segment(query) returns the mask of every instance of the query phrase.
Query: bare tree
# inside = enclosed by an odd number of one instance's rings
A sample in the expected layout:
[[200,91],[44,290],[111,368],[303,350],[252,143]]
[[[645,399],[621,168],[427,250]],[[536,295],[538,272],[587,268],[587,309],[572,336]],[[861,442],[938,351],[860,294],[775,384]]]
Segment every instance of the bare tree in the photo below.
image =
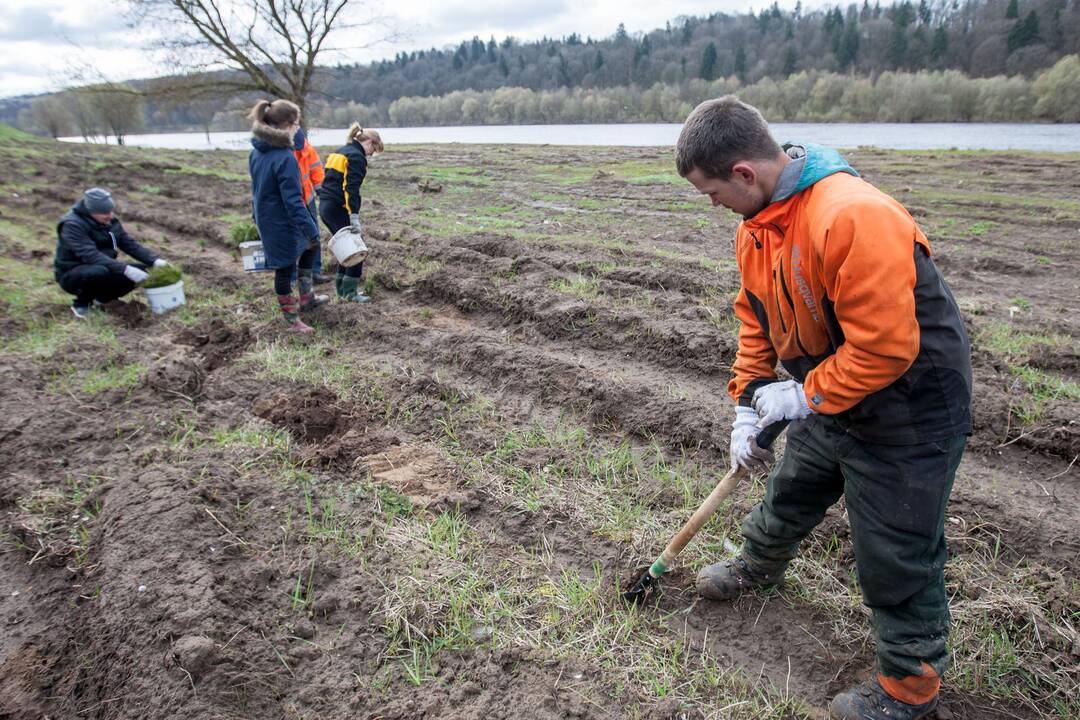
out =
[[[372,16],[358,22],[365,5],[347,0],[128,0],[136,24],[154,28],[169,28],[155,45],[169,54],[172,66],[188,73],[206,73],[201,79],[202,86],[222,92],[258,92],[291,100],[304,110],[315,83],[316,63],[320,56],[350,49],[364,48],[397,37],[385,19]],[[365,42],[347,47],[333,44],[332,39],[365,37]],[[183,81],[190,87],[198,81],[189,77]]]
[[28,110],[28,118],[32,127],[45,132],[54,139],[69,133],[73,122],[72,116],[61,99],[55,95],[36,98],[31,104]]
[[92,103],[89,95],[82,89],[75,89],[63,92],[61,96],[62,101],[73,119],[76,128],[85,141],[90,141],[97,136],[101,128],[99,115]]
[[115,137],[118,145],[123,145],[125,136],[145,125],[145,108],[142,94],[130,86],[110,83],[102,85],[91,86],[82,90],[89,99],[91,105],[96,111],[104,129]]

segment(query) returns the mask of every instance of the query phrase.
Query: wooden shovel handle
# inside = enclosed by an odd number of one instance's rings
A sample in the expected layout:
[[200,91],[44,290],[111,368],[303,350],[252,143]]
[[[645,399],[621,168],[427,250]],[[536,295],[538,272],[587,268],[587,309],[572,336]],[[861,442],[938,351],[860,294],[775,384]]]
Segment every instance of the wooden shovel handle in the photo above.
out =
[[[728,472],[715,487],[711,493],[669,543],[654,565],[654,569],[659,571],[654,578],[671,567],[675,558],[716,511],[719,506],[732,492],[738,484],[744,469],[739,466]],[[755,441],[760,448],[767,449],[785,428],[789,421],[781,421],[770,425],[760,431]]]

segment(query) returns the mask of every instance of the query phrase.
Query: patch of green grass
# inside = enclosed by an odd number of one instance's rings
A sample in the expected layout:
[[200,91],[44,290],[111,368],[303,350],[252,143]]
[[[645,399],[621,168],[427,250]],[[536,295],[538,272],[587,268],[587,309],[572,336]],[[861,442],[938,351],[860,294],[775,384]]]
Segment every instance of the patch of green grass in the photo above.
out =
[[1033,307],[1031,301],[1023,297],[1015,297],[1010,299],[1009,300],[1009,304],[1018,308],[1021,310],[1029,310]]
[[[1028,362],[1033,351],[1040,346],[1047,346],[1053,348],[1063,348],[1070,347],[1074,341],[1070,337],[1062,334],[1044,334],[1027,332],[1010,323],[996,322],[987,325],[976,333],[976,343],[993,354],[1013,364],[1023,364]],[[1023,301],[1023,298],[1014,298],[1011,302],[1015,305],[1017,300]]]
[[67,475],[60,486],[35,489],[28,495],[16,501],[20,524],[24,530],[23,536],[30,536],[32,544],[24,544],[20,538],[16,540],[15,545],[32,557],[31,563],[43,558],[72,559],[78,568],[86,564],[90,547],[89,525],[101,512],[102,504],[100,499],[92,499],[94,490],[99,483],[98,476]]
[[0,123],[0,142],[7,143],[38,143],[43,142],[43,139],[18,129],[8,124]]
[[1080,403],[1080,384],[1026,365],[1011,367],[1012,372],[1022,381],[1028,393],[1012,409],[1023,425],[1032,425],[1041,420],[1049,404],[1062,399]]
[[997,228],[1000,224],[994,221],[985,220],[981,220],[973,223],[969,226],[968,231],[972,236],[980,237],[984,235],[988,232]]
[[557,278],[551,281],[550,286],[555,291],[583,299],[589,300],[598,298],[601,292],[599,278],[595,276],[589,277],[578,275],[567,278]]
[[248,175],[231,172],[216,168],[194,165],[186,165],[181,165],[177,168],[169,168],[165,170],[165,174],[189,174],[207,177],[213,177],[232,182],[249,182],[250,178]]
[[120,364],[110,363],[92,369],[86,372],[77,372],[67,383],[61,382],[62,386],[77,383],[78,388],[82,393],[91,395],[110,390],[119,389],[130,389],[135,387],[143,381],[147,370],[146,366],[140,363]]
[[427,169],[426,175],[443,183],[445,188],[460,184],[467,185],[478,185],[485,186],[491,183],[492,179],[484,169],[471,167],[457,166],[447,166],[445,167],[436,167]]

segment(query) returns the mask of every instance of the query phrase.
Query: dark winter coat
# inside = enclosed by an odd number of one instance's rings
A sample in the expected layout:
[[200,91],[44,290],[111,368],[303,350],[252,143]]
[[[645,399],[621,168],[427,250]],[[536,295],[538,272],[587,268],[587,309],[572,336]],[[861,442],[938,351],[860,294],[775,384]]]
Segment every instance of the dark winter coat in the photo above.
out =
[[249,157],[249,170],[252,180],[254,217],[262,242],[268,268],[283,268],[294,264],[310,242],[319,240],[319,229],[303,202],[300,172],[293,150],[292,136],[287,129],[278,129],[258,121],[253,127],[252,150]]
[[360,188],[366,175],[367,157],[362,145],[356,140],[342,147],[327,157],[325,165],[325,176],[323,184],[319,191],[320,203],[344,209],[348,214],[358,214],[361,204]]
[[109,224],[102,224],[95,220],[86,209],[84,201],[80,200],[62,217],[57,226],[58,243],[54,263],[54,273],[57,280],[66,272],[81,265],[105,265],[111,272],[122,274],[127,266],[116,258],[121,250],[143,265],[151,266],[158,257],[136,241],[123,227],[119,219],[114,217]]

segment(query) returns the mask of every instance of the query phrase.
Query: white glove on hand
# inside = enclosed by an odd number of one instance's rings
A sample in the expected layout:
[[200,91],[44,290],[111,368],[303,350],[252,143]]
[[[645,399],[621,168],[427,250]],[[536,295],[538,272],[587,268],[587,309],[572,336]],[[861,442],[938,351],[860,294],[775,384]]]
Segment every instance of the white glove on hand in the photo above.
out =
[[168,261],[162,258],[159,258],[154,261],[153,266],[155,268],[162,267],[170,265]]
[[350,214],[350,226],[354,229],[359,232],[361,231],[361,225],[360,220],[358,214]]
[[124,274],[132,283],[140,283],[148,277],[148,273],[132,265],[127,265],[124,270]]
[[750,470],[767,470],[768,466],[773,461],[774,457],[771,451],[758,448],[754,440],[760,431],[757,414],[752,408],[738,405],[731,435],[730,450],[731,466],[732,470],[740,467]]
[[782,420],[798,420],[809,416],[812,412],[805,398],[803,385],[793,380],[771,383],[756,390],[753,396],[751,404],[759,417],[759,426],[764,427]]

